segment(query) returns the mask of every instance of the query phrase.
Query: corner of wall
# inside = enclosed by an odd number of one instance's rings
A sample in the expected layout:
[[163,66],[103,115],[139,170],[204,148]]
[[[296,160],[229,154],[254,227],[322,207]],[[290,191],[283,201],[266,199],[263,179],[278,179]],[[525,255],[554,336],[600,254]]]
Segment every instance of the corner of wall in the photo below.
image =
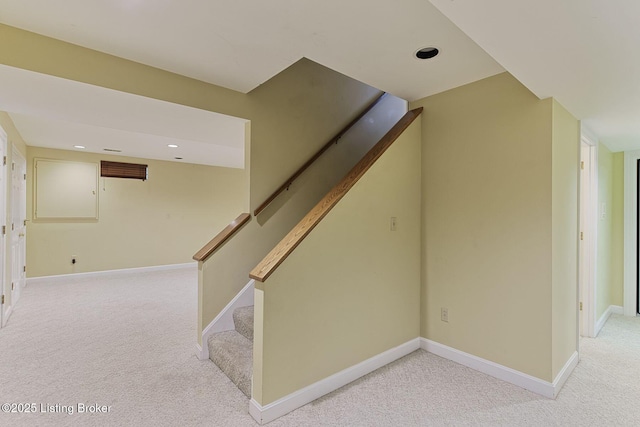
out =
[[552,279],[552,378],[556,377],[577,350],[578,336],[578,280],[577,276],[578,266],[578,251],[579,209],[578,204],[580,145],[580,123],[563,107],[554,99],[552,117]]
[[[412,108],[423,105],[422,130],[422,241],[421,334],[425,338],[545,380],[551,381],[551,249],[552,119],[552,101],[539,99],[507,72],[410,103]],[[448,308],[449,322],[441,321],[441,308]]]

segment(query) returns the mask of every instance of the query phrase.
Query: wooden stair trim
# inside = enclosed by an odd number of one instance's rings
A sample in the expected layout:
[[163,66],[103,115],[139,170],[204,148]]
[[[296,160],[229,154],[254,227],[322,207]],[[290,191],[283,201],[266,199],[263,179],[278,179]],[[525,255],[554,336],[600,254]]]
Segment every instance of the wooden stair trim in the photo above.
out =
[[260,282],[264,282],[301,242],[311,231],[370,168],[376,161],[411,124],[422,113],[422,106],[406,113],[389,131],[351,170],[332,190],[327,193],[324,197],[281,241],[250,273],[250,277]]
[[386,94],[384,91],[356,117],[349,123],[306,162],[295,172],[275,191],[259,206],[253,211],[255,217],[260,213],[283,192],[288,189],[293,182],[325,152],[333,145],[338,142],[341,137],[347,132],[375,106],[379,103]]
[[192,258],[197,261],[204,261],[217,249],[221,246],[232,236],[239,231],[241,227],[249,221],[252,216],[248,213],[242,213],[219,233],[201,249]]

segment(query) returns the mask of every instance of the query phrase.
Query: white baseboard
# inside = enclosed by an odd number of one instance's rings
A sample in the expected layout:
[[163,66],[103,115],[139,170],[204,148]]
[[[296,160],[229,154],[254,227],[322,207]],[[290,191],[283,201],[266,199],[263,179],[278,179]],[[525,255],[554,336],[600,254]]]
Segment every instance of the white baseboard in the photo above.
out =
[[250,280],[245,286],[225,307],[202,332],[202,345],[196,344],[196,355],[201,360],[205,360],[209,359],[209,352],[207,343],[210,336],[215,333],[227,331],[235,329],[233,318],[233,312],[236,308],[254,305],[254,280]]
[[578,353],[574,352],[556,378],[553,383],[548,382],[505,366],[496,363],[424,338],[421,338],[421,346],[424,350],[491,376],[523,388],[548,398],[555,398],[578,362]]
[[624,308],[621,306],[610,305],[600,318],[598,320],[595,326],[594,337],[597,337],[600,331],[605,324],[611,314],[624,314]]
[[609,308],[611,309],[611,314],[617,314],[624,315],[624,307],[622,306],[611,305]]
[[249,413],[260,424],[266,424],[298,408],[347,384],[420,348],[420,338],[416,338],[408,342],[391,349],[317,382],[269,404],[262,406],[252,398],[250,402]]
[[34,284],[36,283],[62,281],[72,278],[86,278],[112,276],[117,276],[126,274],[161,271],[183,269],[197,269],[197,262],[191,262],[187,263],[153,266],[101,271],[66,274],[58,275],[29,278],[25,279],[27,284]]
[[554,380],[552,384],[553,388],[553,398],[555,399],[558,395],[560,391],[571,374],[579,362],[579,355],[576,350],[567,361],[562,370],[558,374]]
[[[203,359],[203,348],[200,344],[196,343],[195,345],[196,349],[195,353],[196,353],[197,358],[200,360],[206,360],[206,358]],[[208,349],[206,353],[208,357]]]
[[6,325],[12,313],[12,311],[13,305],[12,305],[8,307],[2,319],[2,323],[1,327],[7,326]]

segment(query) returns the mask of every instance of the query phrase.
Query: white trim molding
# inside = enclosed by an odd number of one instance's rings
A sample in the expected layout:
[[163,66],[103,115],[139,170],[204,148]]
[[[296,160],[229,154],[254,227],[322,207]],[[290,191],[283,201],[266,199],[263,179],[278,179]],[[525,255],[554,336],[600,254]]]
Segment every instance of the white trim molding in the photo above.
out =
[[640,160],[640,150],[628,151],[624,153],[624,315],[629,316],[635,316],[637,312],[637,267],[638,257],[636,245],[637,227],[637,161]]
[[523,388],[545,397],[555,399],[580,360],[578,353],[574,352],[565,364],[552,383],[444,345],[424,338],[416,338],[397,347],[391,349],[288,395],[276,401],[263,406],[252,398],[249,404],[249,414],[261,425],[266,424],[327,394],[363,376],[421,348],[436,355]]
[[599,141],[599,139],[597,135],[589,128],[583,123],[580,124],[581,135],[581,139],[583,138],[587,140],[586,142],[590,145],[597,145]]
[[196,343],[196,354],[199,360],[209,360],[209,351],[207,343],[210,336],[215,333],[234,330],[235,326],[233,318],[233,313],[236,308],[250,306],[254,305],[254,296],[255,280],[250,280],[244,287],[223,309],[213,320],[210,324],[203,329],[201,338],[202,345]]
[[6,311],[2,319],[2,327],[5,327],[11,316],[12,312],[13,304],[6,309]]
[[567,380],[571,375],[573,371],[579,363],[579,353],[576,351],[574,351],[554,380],[552,384],[553,390],[553,394],[552,398],[554,399],[557,397]]
[[424,338],[421,338],[421,346],[424,350],[491,376],[528,390],[548,398],[554,399],[578,363],[579,359],[578,353],[574,352],[568,360],[563,368],[552,383],[540,379],[513,369],[496,363]]
[[[578,290],[578,304],[583,303],[583,313],[582,325],[578,325],[578,332],[577,339],[579,339],[580,333],[584,336],[595,337],[596,287],[597,270],[598,204],[598,141],[589,130],[583,126],[581,130],[581,158],[588,167],[585,172],[580,174],[580,197],[587,197],[580,201],[580,227],[578,231],[584,233],[584,240],[578,244],[580,255],[580,267],[579,272],[582,285]],[[582,149],[582,143],[588,147],[587,158],[583,160]],[[580,311],[576,310],[576,317],[580,323]]]
[[611,312],[611,314],[618,314],[623,315],[624,313],[624,308],[621,306],[611,305],[609,308]]
[[29,278],[26,279],[27,284],[46,283],[65,281],[72,278],[86,278],[99,277],[118,276],[127,274],[149,272],[184,269],[197,269],[197,262],[190,262],[188,263],[153,266],[112,270],[89,272],[67,274]]
[[612,314],[624,314],[624,308],[621,306],[610,305],[605,311],[599,319],[595,327],[595,336],[597,336],[611,315]]
[[349,383],[400,358],[405,356],[420,348],[420,338],[416,338],[384,352],[297,391],[269,404],[262,406],[252,398],[249,405],[249,413],[260,425],[268,423]]

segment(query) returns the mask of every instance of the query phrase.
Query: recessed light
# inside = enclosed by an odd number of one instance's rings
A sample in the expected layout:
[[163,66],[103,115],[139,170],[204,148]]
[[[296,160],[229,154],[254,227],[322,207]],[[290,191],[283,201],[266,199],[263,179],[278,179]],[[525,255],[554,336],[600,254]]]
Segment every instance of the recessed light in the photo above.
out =
[[178,148],[178,145],[172,144],[168,144],[168,147],[171,148]]
[[80,149],[84,149],[87,147],[80,145],[74,145],[74,148]]
[[440,50],[434,47],[426,47],[418,50],[415,54],[415,56],[419,59],[430,59],[438,55]]

